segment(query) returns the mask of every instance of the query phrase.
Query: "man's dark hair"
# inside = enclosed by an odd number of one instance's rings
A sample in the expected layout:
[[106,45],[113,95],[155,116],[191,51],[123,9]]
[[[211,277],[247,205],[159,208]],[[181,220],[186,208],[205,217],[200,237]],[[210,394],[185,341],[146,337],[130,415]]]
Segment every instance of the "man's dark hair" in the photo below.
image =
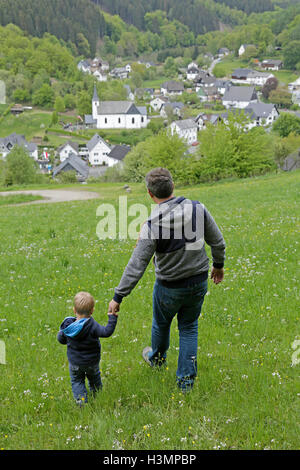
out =
[[173,181],[171,174],[167,169],[159,167],[154,169],[147,173],[145,178],[147,187],[150,192],[155,196],[160,199],[166,198],[172,195],[174,186]]

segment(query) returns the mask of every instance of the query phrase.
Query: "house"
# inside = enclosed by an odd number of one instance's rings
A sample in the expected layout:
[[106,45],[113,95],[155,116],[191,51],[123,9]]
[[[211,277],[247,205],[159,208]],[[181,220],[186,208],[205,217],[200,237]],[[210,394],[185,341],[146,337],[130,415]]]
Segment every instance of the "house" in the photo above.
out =
[[112,69],[110,73],[109,74],[112,78],[121,79],[127,79],[129,75],[130,72],[129,72],[128,68],[124,67],[117,67],[113,69]]
[[184,119],[186,120],[181,120],[172,122],[170,126],[170,129],[171,135],[174,135],[175,133],[189,144],[193,144],[193,143],[197,142],[197,135],[198,127],[196,123],[193,119]]
[[247,79],[247,83],[259,86],[264,86],[268,79],[275,77],[274,76],[274,75],[270,73],[264,72],[255,71],[251,71],[248,75]]
[[215,86],[216,78],[214,77],[208,76],[204,76],[198,84],[196,85],[196,89],[200,86],[206,88]]
[[57,148],[56,152],[58,155],[61,162],[62,162],[70,156],[71,154],[79,156],[79,148],[78,143],[68,141]]
[[252,71],[251,69],[243,68],[237,68],[239,69],[235,69],[231,77],[233,82],[238,82],[243,83],[247,81],[248,76]]
[[97,92],[96,86],[95,85],[92,101],[92,118],[96,123],[96,128],[101,129],[108,129],[112,128],[125,129],[138,129],[146,127],[148,123],[147,112],[146,107],[137,107],[132,101],[100,101]]
[[261,64],[261,67],[267,70],[279,70],[283,67],[283,63],[281,60],[277,60],[267,59],[268,60],[263,60]]
[[258,126],[262,126],[264,127],[272,124],[279,116],[279,112],[274,104],[270,104],[259,102],[257,103],[253,103],[244,108],[244,112],[248,115],[251,120],[250,124],[248,125],[248,129]]
[[[207,72],[202,70],[201,69],[196,77],[195,76],[194,82],[196,86],[200,86],[203,80],[207,78],[212,76]],[[215,80],[217,79],[215,78],[214,78]]]
[[295,80],[295,81],[288,84],[288,89],[291,91],[296,91],[300,90],[300,77]]
[[74,154],[70,154],[67,158],[56,167],[54,168],[53,173],[53,178],[57,177],[61,172],[74,171],[75,171],[78,181],[84,181],[88,178],[89,172],[89,168],[87,163],[83,161],[80,157]]
[[218,92],[220,95],[224,95],[225,91],[231,87],[232,86],[232,82],[228,80],[217,79],[214,86],[216,87]]
[[18,146],[22,147],[27,151],[30,156],[36,160],[38,159],[38,148],[36,143],[32,142],[28,143],[26,140],[24,135],[20,135],[15,133],[13,133],[8,136],[0,139],[0,154],[4,158],[10,153],[14,146]]
[[177,115],[179,117],[181,116],[184,105],[182,102],[167,102],[163,104],[160,110],[160,115],[165,118],[166,117],[168,117],[168,114],[169,112],[173,114],[173,115]]
[[292,92],[292,100],[293,104],[298,104],[296,105],[300,106],[300,89],[298,90],[296,90]]
[[83,72],[86,73],[90,73],[90,63],[86,60],[81,60],[78,64],[77,66],[78,70]]
[[97,124],[97,120],[92,117],[94,116],[90,115],[85,115],[84,118],[84,123],[87,129],[88,128],[96,128]]
[[222,48],[220,48],[217,53],[218,57],[221,58],[227,55],[229,55],[230,52],[228,48],[224,47]]
[[87,142],[86,146],[88,151],[88,157],[89,163],[93,166],[102,165],[106,165],[111,166],[110,163],[111,163],[107,156],[108,156],[111,151],[111,148],[107,142],[97,134],[96,134]]
[[270,73],[257,71],[255,70],[244,68],[240,68],[235,70],[232,74],[232,82],[244,84],[245,83],[252,85],[263,86],[269,78],[275,77],[274,76],[274,75]]
[[153,99],[154,97],[154,89],[152,88],[137,88],[134,93],[135,97],[136,97],[139,99],[145,99],[143,100]]
[[222,98],[222,103],[227,109],[232,108],[237,108],[242,109],[253,103],[257,103],[258,99],[256,91],[254,86],[232,86],[225,92]]
[[242,44],[239,49],[238,51],[238,55],[241,56],[245,53],[246,49],[250,46],[252,47],[256,47],[255,45],[251,44]]
[[186,73],[186,76],[187,80],[192,81],[196,78],[199,73],[199,69],[197,65],[194,65],[191,67],[188,66]]
[[180,95],[182,94],[184,90],[184,86],[181,82],[173,81],[172,80],[170,81],[164,82],[161,86],[161,92],[164,96],[169,95]]
[[155,63],[150,61],[146,61],[140,60],[137,62],[142,65],[146,65],[144,66],[148,69],[151,67],[155,67]]
[[199,113],[195,119],[196,125],[197,123],[198,131],[200,131],[206,129],[208,123],[209,124],[216,125],[220,122],[222,121],[222,117],[220,115],[216,114],[208,114],[201,112],[203,113]]
[[153,110],[157,112],[159,112],[164,104],[168,102],[168,98],[163,96],[157,96],[157,97],[153,99],[150,101],[150,105]]

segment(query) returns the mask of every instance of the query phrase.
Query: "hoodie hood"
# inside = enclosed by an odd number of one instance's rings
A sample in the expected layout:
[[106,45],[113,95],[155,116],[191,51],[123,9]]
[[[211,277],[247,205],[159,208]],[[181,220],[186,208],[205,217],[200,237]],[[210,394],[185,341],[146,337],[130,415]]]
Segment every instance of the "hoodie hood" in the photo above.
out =
[[83,330],[85,323],[91,319],[89,318],[83,318],[77,321],[75,317],[66,317],[62,323],[61,327],[61,331],[67,336],[71,338],[73,338],[79,335],[79,333]]
[[171,251],[179,248],[185,246],[185,249],[201,249],[204,242],[204,208],[202,204],[197,201],[193,201],[182,197],[174,197],[169,200],[162,203],[155,207],[148,220],[148,226],[151,232],[151,237],[157,240],[163,240],[165,245],[167,240],[172,241],[170,247]]

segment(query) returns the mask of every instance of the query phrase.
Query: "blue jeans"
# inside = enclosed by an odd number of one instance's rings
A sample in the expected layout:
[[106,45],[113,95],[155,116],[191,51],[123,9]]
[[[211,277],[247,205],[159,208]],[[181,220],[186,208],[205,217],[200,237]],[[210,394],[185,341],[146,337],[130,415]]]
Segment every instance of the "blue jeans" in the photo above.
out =
[[198,321],[205,295],[207,291],[207,279],[197,284],[190,287],[174,288],[167,288],[156,282],[154,286],[153,295],[153,316],[151,340],[152,353],[149,354],[149,360],[154,365],[161,365],[165,361],[170,342],[170,329],[171,323],[176,314],[178,323],[179,335],[179,352],[177,372],[176,374],[178,387],[184,390],[192,387],[197,373],[197,357],[198,335]]
[[102,388],[101,374],[100,376],[99,364],[96,364],[84,366],[80,366],[69,363],[69,368],[73,395],[76,401],[82,400],[83,402],[87,402],[87,390],[85,384],[85,379],[88,378],[89,387],[90,391],[94,393]]

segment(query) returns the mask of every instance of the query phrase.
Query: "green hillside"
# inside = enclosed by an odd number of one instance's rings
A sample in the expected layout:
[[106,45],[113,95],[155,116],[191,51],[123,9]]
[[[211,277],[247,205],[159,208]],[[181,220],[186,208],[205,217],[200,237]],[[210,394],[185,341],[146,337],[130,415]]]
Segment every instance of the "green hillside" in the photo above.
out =
[[[299,442],[298,409],[297,403],[299,366],[290,367],[297,351],[292,347],[299,335],[298,282],[296,258],[297,218],[299,214],[299,171],[293,173],[177,189],[176,194],[201,200],[213,214],[223,233],[227,244],[227,254],[224,282],[216,287],[211,281],[199,325],[198,376],[193,392],[184,396],[176,390],[175,379],[179,342],[176,322],[172,326],[167,370],[153,371],[142,361],[141,350],[150,343],[154,270],[151,264],[140,282],[130,296],[123,301],[117,327],[112,337],[102,340],[102,363],[103,391],[83,409],[76,409],[72,397],[65,347],[57,342],[56,335],[63,318],[72,314],[72,299],[78,290],[89,290],[97,300],[94,318],[105,325],[107,308],[135,244],[135,240],[99,240],[95,229],[101,219],[95,215],[99,203],[110,203],[117,208],[119,196],[125,195],[121,184],[87,185],[86,189],[98,191],[101,199],[90,201],[0,208],[1,223],[0,228],[1,266],[0,274],[1,338],[6,348],[6,364],[1,364],[0,447],[6,450],[86,450],[125,450],[274,449],[297,449]],[[145,204],[150,211],[150,201],[142,184],[132,184],[127,207],[134,203]]]

